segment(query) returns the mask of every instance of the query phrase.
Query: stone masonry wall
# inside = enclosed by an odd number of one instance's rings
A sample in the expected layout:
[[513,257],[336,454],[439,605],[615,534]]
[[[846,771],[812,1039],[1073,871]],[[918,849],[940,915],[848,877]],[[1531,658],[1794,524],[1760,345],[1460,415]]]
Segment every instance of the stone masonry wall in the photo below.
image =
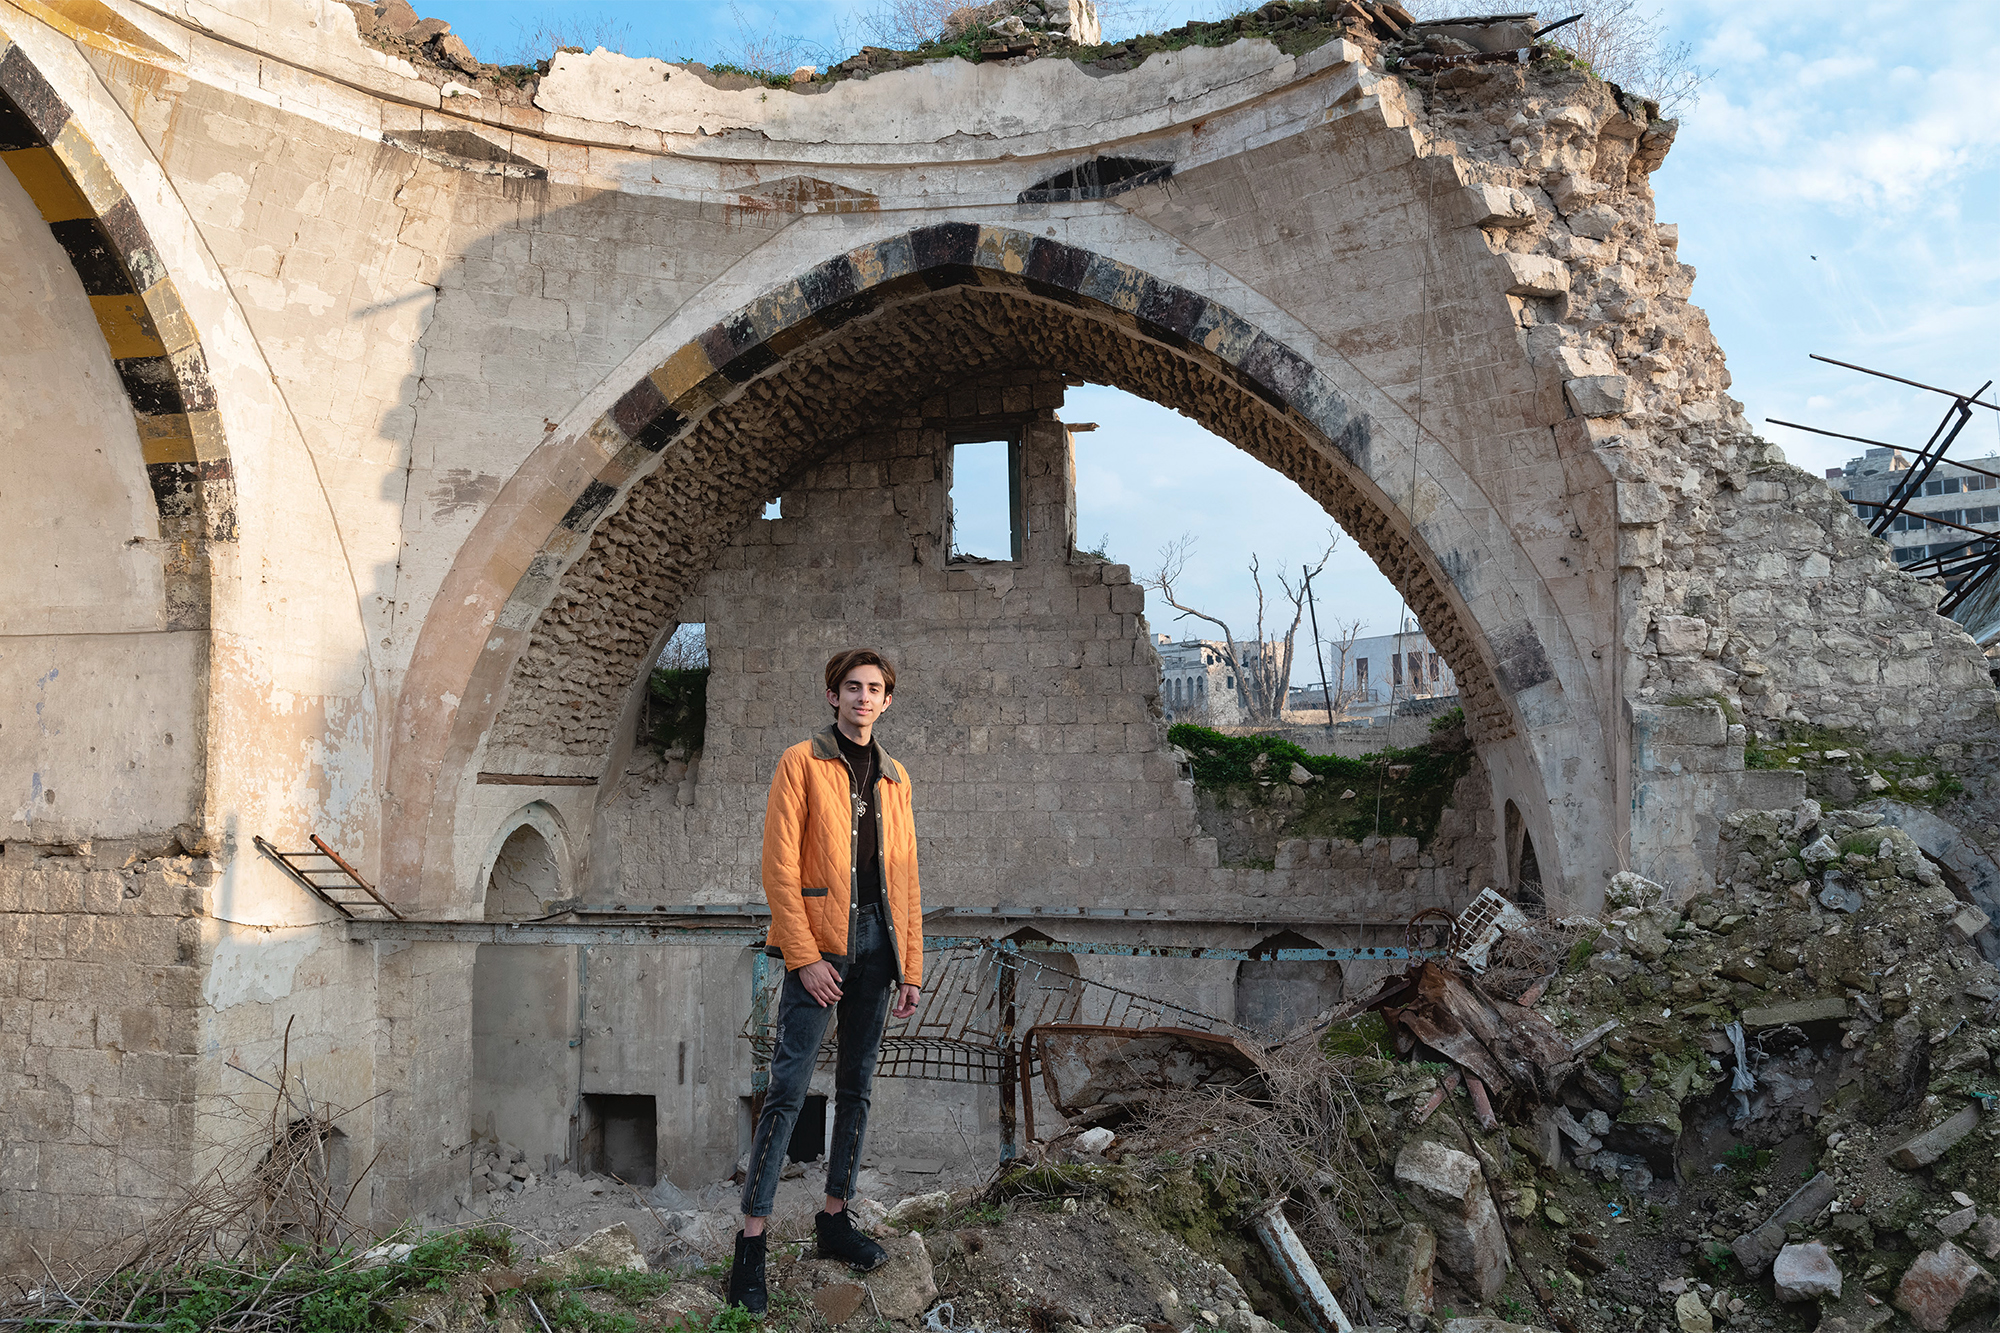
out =
[[179,856],[147,859],[128,844],[100,843],[55,847],[10,841],[0,853],[0,1132],[0,1269],[12,1271],[35,1264],[30,1242],[52,1259],[83,1255],[127,1233],[160,1208],[187,1174],[196,1134],[196,1055],[202,976],[198,965],[202,887],[215,873],[214,863]]
[[[1985,662],[1961,626],[1935,613],[1938,590],[1905,574],[1824,482],[1786,464],[1779,448],[1757,437],[1727,390],[1731,379],[1703,312],[1688,302],[1695,270],[1677,260],[1677,228],[1656,223],[1647,175],[1661,164],[1677,128],[1650,104],[1575,71],[1487,67],[1405,78],[1437,152],[1453,152],[1478,199],[1489,242],[1506,257],[1516,279],[1511,291],[1526,351],[1551,388],[1559,384],[1572,416],[1558,431],[1595,452],[1618,482],[1621,690],[1630,708],[1713,698],[1766,737],[1797,726],[1851,730],[1873,748],[1932,756],[1973,775],[2000,753],[2000,718]],[[1975,775],[1955,817],[1975,837],[1991,840],[1991,799]]]

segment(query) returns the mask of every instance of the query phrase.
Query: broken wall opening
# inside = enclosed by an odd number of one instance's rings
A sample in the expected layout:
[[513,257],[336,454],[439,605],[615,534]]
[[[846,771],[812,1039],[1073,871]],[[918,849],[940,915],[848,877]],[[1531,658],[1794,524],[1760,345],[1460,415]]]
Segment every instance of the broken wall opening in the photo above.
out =
[[582,1172],[612,1176],[632,1186],[650,1187],[658,1182],[658,1121],[656,1100],[652,1095],[587,1093],[582,1096],[578,1161]]

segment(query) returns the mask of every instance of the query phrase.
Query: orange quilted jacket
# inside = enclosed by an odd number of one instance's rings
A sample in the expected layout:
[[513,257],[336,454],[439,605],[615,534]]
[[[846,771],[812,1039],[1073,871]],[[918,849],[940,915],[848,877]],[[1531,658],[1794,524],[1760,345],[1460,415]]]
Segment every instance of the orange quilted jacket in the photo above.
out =
[[[858,872],[854,849],[860,808],[851,795],[851,775],[831,727],[788,749],[781,758],[770,791],[764,828],[762,880],[771,911],[770,945],[781,951],[788,971],[807,966],[825,954],[846,954]],[[880,760],[875,797],[884,886],[899,973],[905,983],[921,986],[923,958],[922,913],[909,777],[907,771],[876,743]]]

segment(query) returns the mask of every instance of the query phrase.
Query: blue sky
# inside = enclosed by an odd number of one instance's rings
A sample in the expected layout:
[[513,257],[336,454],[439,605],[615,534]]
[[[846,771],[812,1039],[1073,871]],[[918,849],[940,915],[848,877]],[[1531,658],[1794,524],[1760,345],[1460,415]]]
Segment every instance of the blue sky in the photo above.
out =
[[[1680,257],[1698,270],[1693,299],[1707,311],[1751,420],[1798,464],[1816,472],[1842,463],[1861,447],[1763,424],[1767,415],[1899,443],[1921,443],[1944,410],[1944,399],[1808,360],[1813,352],[1968,391],[2000,371],[2000,6],[1989,0],[1832,4],[1817,0],[1662,0],[1660,18],[1712,74],[1654,185],[1660,220],[1680,225]],[[1073,390],[1066,418],[1100,423],[1079,447],[1079,537],[1087,544],[1108,533],[1112,558],[1148,569],[1162,544],[1192,531],[1200,544],[1186,593],[1247,630],[1252,601],[1245,565],[1251,550],[1293,570],[1323,542],[1327,519],[1298,489],[1173,413],[1107,389]],[[862,18],[875,4],[828,0],[613,2],[609,0],[418,0],[419,12],[448,20],[483,59],[509,59],[537,23],[558,23],[580,33],[622,24],[629,53],[739,61],[747,48],[820,59],[848,54],[866,38]],[[1376,634],[1396,627],[1401,598],[1346,541],[1321,587],[1320,615],[1362,620]],[[1169,0],[1148,10],[1161,28],[1232,9],[1212,0]],[[2000,414],[1979,413],[1953,456],[2000,452]],[[1156,629],[1179,629],[1156,610]]]

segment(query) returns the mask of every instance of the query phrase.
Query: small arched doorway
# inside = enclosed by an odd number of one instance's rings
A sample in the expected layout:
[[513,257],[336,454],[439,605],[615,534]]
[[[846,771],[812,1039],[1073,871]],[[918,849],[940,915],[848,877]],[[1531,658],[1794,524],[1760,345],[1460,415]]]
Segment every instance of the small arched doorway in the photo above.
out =
[[[570,1043],[578,1024],[576,947],[571,945],[481,944],[475,952],[472,1013],[473,1083],[471,1098],[472,1132],[521,1149],[533,1169],[543,1170],[549,1156],[568,1160],[577,1089],[577,1062]],[[561,834],[547,808],[529,807],[504,824],[485,884],[484,915],[488,921],[518,921],[541,916],[550,902],[563,896],[563,877],[557,842]]]
[[1252,956],[1238,964],[1234,986],[1234,1022],[1254,1031],[1276,1034],[1288,1033],[1338,1002],[1344,994],[1344,978],[1339,964],[1332,960],[1278,958],[1279,950],[1322,949],[1318,942],[1292,931],[1283,931],[1261,940],[1250,952]]
[[1505,803],[1505,830],[1509,875],[1513,901],[1522,906],[1542,906],[1545,901],[1543,874],[1532,836],[1518,807],[1511,799]]

